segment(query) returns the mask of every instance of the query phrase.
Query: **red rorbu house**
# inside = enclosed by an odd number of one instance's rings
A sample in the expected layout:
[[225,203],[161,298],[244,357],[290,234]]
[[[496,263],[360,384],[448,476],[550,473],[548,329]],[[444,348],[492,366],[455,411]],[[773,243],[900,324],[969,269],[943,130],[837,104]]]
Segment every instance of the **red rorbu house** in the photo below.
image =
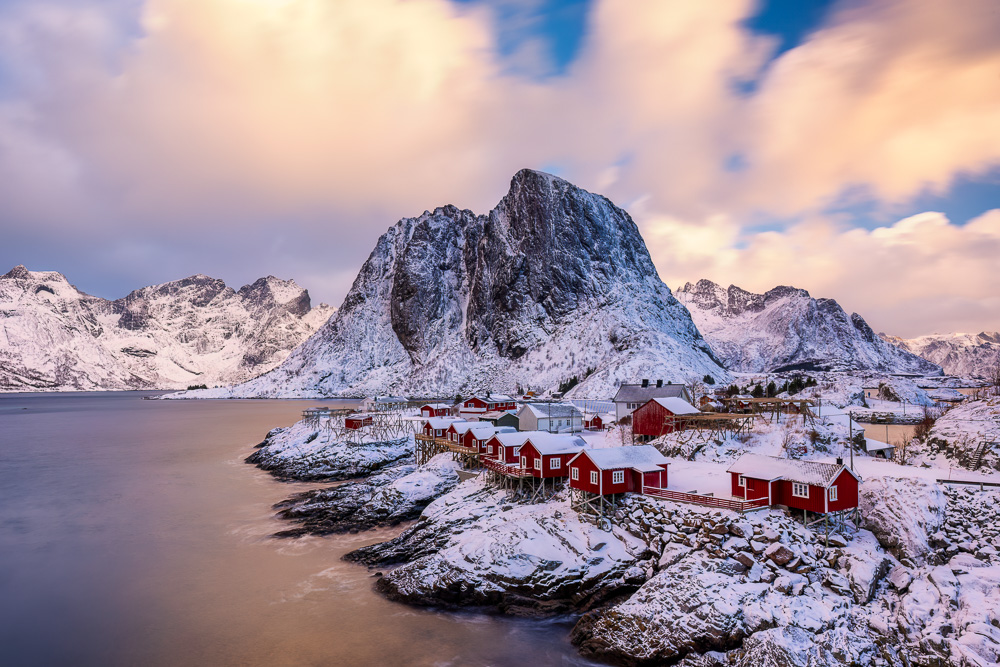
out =
[[445,438],[448,429],[453,423],[465,421],[464,420],[453,418],[431,418],[424,421],[422,428],[422,432],[424,436],[436,438]]
[[484,396],[474,396],[464,401],[460,408],[460,413],[464,417],[472,416],[477,417],[485,413],[490,412],[516,410],[516,403],[512,396],[502,395]]
[[436,403],[423,405],[420,410],[421,416],[426,418],[439,417],[446,417],[451,416],[451,407],[445,404]]
[[586,430],[597,431],[603,430],[605,426],[605,422],[601,415],[595,415],[584,418],[583,425]]
[[668,483],[668,460],[652,445],[640,445],[595,449],[584,449],[569,462],[571,488],[600,496],[629,492],[641,493],[645,488],[666,488]]
[[668,419],[670,417],[697,414],[702,414],[699,410],[682,399],[674,397],[652,398],[637,409],[632,414],[634,435],[644,440],[648,440],[668,434],[676,430],[681,430],[676,423]]
[[732,477],[732,497],[748,500],[768,497],[770,505],[782,505],[795,509],[822,514],[838,512],[856,508],[858,504],[858,486],[862,479],[839,460],[836,464],[782,458],[755,454],[743,454],[728,470]]
[[451,442],[470,449],[478,449],[482,454],[482,449],[491,437],[499,433],[516,432],[516,429],[505,427],[501,428],[495,427],[487,423],[479,422],[458,421],[452,423],[445,432],[444,437]]
[[516,467],[520,462],[520,452],[521,448],[531,433],[527,432],[514,432],[512,433],[497,433],[487,441],[486,446],[485,458],[492,459],[500,463]]
[[373,421],[373,417],[371,415],[361,414],[355,414],[347,417],[346,416],[344,425],[346,429],[353,430],[357,430],[363,428],[363,427],[372,425]]
[[542,479],[551,478],[563,478],[569,476],[569,461],[584,448],[585,441],[578,436],[555,434],[544,432],[527,432],[528,438],[520,450],[520,468],[528,469],[533,477]]

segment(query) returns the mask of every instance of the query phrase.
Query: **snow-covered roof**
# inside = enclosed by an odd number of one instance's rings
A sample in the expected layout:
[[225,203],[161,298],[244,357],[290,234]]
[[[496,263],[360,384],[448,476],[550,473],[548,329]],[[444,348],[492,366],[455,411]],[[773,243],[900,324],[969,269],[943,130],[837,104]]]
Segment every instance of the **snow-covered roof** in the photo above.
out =
[[502,433],[497,433],[494,437],[502,446],[509,447],[519,447],[527,440],[531,432],[513,432],[511,433],[506,432]]
[[449,417],[435,417],[424,420],[424,424],[430,424],[431,428],[436,430],[439,429],[447,429],[453,424],[466,421],[459,418]]
[[644,403],[653,398],[682,397],[687,395],[687,391],[685,385],[679,384],[668,383],[657,388],[654,383],[642,388],[641,384],[625,384],[621,385],[613,400],[616,403]]
[[668,397],[664,398],[658,397],[651,399],[675,415],[696,414],[700,413],[699,410],[682,399],[674,397]]
[[880,451],[888,449],[894,449],[895,446],[887,443],[875,440],[869,438],[865,438],[866,446],[866,450],[870,452],[875,451]]
[[515,400],[513,397],[503,394],[491,394],[490,396],[478,395],[470,397],[465,400],[472,400],[474,397],[484,402],[491,403],[502,403],[511,402]]
[[400,397],[384,396],[385,397],[366,398],[364,402],[379,404],[387,404],[404,403],[408,402],[408,399],[404,397]]
[[480,414],[480,420],[491,420],[500,418],[506,415],[516,416],[516,411],[510,410],[504,411],[491,411]]
[[463,434],[469,430],[473,430],[478,428],[487,429],[495,428],[491,425],[473,421],[458,421],[450,423],[449,430],[454,429],[456,433]]
[[521,410],[528,410],[537,418],[559,418],[582,417],[582,413],[575,405],[563,403],[544,403],[542,404],[527,404],[522,406]]
[[544,432],[527,432],[529,436],[528,440],[540,454],[547,455],[569,453],[577,453],[584,447],[585,441],[578,436],[555,434]]
[[588,456],[598,469],[604,470],[626,468],[631,468],[645,472],[649,471],[662,470],[661,464],[667,464],[669,460],[651,445],[638,445],[584,450],[577,456],[584,455]]
[[860,477],[841,464],[836,464],[783,458],[749,453],[745,453],[730,466],[727,471],[758,479],[773,481],[778,479],[825,487],[829,486],[839,475],[842,470],[846,470],[860,481]]
[[452,406],[442,403],[429,403],[421,406],[421,408],[426,408],[428,407],[434,409],[447,409]]

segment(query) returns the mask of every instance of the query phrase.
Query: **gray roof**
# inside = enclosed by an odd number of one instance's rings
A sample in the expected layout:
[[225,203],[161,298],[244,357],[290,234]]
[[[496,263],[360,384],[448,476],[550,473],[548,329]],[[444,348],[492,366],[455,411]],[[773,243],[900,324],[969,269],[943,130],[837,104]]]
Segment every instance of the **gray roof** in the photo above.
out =
[[686,394],[686,387],[681,384],[665,384],[661,387],[656,387],[654,382],[644,388],[639,384],[625,384],[621,385],[613,400],[616,403],[644,403],[654,398],[684,398]]
[[562,403],[542,403],[538,404],[525,404],[521,410],[527,409],[537,418],[571,418],[582,417],[582,413],[575,405]]

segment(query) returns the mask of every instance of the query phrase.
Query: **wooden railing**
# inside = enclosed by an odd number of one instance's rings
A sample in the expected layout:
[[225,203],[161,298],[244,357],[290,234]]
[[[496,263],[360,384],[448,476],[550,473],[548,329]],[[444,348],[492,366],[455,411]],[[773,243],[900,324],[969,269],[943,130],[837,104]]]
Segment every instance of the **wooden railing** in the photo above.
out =
[[531,473],[528,469],[502,463],[493,458],[481,458],[480,461],[484,467],[497,473],[511,477],[530,477]]
[[663,499],[731,510],[741,512],[767,507],[770,503],[766,497],[745,501],[723,498],[719,498],[712,496],[693,494],[654,488],[645,488],[643,494]]

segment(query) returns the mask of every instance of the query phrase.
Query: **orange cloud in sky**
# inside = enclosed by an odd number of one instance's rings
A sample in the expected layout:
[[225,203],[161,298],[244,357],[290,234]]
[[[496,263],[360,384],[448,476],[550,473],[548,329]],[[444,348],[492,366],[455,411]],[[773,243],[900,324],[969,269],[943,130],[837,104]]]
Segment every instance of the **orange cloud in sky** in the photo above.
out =
[[[93,8],[37,2],[0,15],[0,62],[20,68],[18,96],[0,101],[0,198],[25,221],[53,231],[75,223],[116,232],[205,225],[239,234],[251,220],[287,220],[290,231],[324,234],[351,245],[359,264],[377,234],[399,217],[449,202],[483,212],[501,196],[511,175],[522,166],[560,165],[565,176],[632,209],[662,273],[673,283],[705,277],[758,289],[789,282],[852,305],[877,325],[905,335],[925,333],[947,318],[956,327],[1000,328],[991,294],[995,261],[980,250],[994,247],[999,220],[993,212],[961,228],[933,215],[869,232],[821,215],[831,202],[860,186],[886,205],[905,201],[929,187],[943,190],[960,173],[976,174],[1000,163],[1000,14],[991,0],[845,2],[822,29],[770,62],[774,41],[751,33],[741,23],[757,10],[752,0],[700,3],[653,0],[598,0],[579,57],[563,76],[535,79],[513,73],[496,53],[490,9],[455,5],[448,0],[149,0],[142,8],[142,34],[122,47],[109,20]],[[806,220],[784,231],[748,234],[741,222],[764,215]],[[756,91],[740,93],[735,83],[759,77]],[[724,167],[738,153],[747,167],[734,173]],[[330,275],[351,274],[339,263]]]

